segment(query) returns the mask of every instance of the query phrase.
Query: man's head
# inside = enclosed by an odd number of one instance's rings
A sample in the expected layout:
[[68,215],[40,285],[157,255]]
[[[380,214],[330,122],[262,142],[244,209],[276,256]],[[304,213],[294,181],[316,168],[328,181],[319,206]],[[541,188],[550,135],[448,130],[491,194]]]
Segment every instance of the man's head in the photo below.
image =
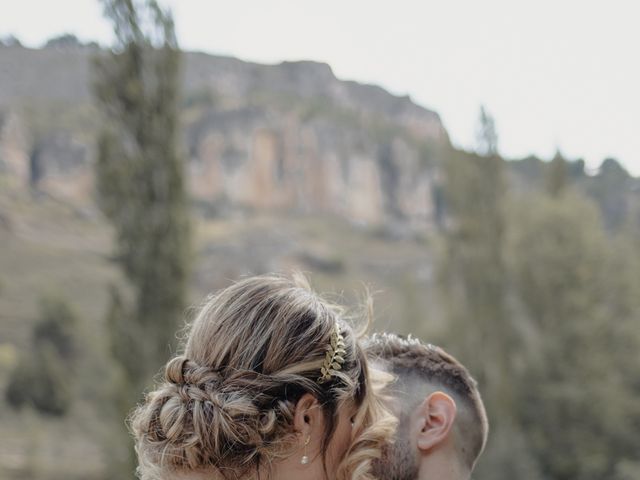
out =
[[436,456],[440,463],[447,462],[468,477],[484,447],[487,439],[488,427],[486,412],[475,381],[464,366],[441,348],[431,345],[426,345],[414,338],[405,338],[391,334],[376,334],[368,341],[367,352],[372,362],[380,368],[394,375],[397,379],[390,387],[389,394],[391,406],[399,420],[398,430],[394,444],[390,446],[379,466],[379,477],[388,480],[416,480],[420,468],[433,468]]

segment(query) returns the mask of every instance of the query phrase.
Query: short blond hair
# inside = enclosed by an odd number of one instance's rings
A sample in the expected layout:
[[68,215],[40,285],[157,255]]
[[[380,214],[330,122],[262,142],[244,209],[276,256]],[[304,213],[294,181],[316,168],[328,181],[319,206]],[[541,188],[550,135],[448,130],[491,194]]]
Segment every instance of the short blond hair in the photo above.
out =
[[[348,399],[353,399],[358,407],[352,443],[339,468],[339,478],[370,479],[370,463],[392,431],[393,419],[378,400],[363,350],[353,329],[344,319],[341,308],[320,299],[300,275],[294,280],[272,275],[244,279],[219,292],[207,300],[189,328],[183,354],[171,359],[166,366],[163,381],[129,417],[139,461],[138,474],[144,480],[166,479],[177,473],[205,472],[213,478],[235,479],[252,478],[269,471],[273,461],[290,455],[296,443],[293,422],[296,401],[305,393],[311,393],[322,406],[326,424],[322,452],[326,449],[335,429],[339,407]],[[337,321],[345,342],[344,364],[326,383],[318,381],[323,361]]]

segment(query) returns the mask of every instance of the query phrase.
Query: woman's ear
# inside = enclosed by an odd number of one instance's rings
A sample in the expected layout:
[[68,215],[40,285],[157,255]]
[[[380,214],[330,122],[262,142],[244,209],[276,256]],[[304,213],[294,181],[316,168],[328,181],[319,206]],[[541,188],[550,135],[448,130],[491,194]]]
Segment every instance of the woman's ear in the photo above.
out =
[[296,404],[294,416],[294,427],[295,431],[301,433],[305,436],[314,435],[322,425],[322,410],[317,400],[313,395],[307,393],[302,395]]
[[457,411],[456,404],[452,397],[441,391],[437,391],[430,394],[422,403],[418,408],[417,415],[419,430],[417,433],[417,445],[420,451],[430,450],[439,445],[448,438],[455,420]]

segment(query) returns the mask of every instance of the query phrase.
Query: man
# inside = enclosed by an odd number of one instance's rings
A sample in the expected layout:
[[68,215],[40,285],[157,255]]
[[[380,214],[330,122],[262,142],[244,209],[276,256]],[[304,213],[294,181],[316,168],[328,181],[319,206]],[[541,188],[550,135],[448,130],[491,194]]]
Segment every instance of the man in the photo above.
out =
[[485,446],[488,432],[487,416],[476,383],[464,366],[441,348],[425,344],[414,338],[404,338],[391,334],[377,334],[370,338],[367,345],[367,352],[374,365],[394,375],[397,379],[388,390],[390,406],[399,419],[395,442],[389,445],[382,458],[375,466],[377,477],[383,480],[468,480],[478,458]]

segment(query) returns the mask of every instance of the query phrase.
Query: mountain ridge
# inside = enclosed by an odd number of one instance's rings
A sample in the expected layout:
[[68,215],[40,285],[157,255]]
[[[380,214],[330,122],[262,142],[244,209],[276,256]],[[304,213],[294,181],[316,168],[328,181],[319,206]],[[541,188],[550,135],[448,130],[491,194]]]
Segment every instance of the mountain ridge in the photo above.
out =
[[[392,115],[405,114],[428,117],[434,122],[442,124],[438,113],[416,103],[407,95],[394,95],[379,85],[337,78],[329,64],[312,60],[286,61],[275,64],[265,64],[244,60],[230,56],[215,55],[210,53],[184,51],[183,84],[185,92],[212,85],[224,91],[227,96],[232,88],[225,84],[232,77],[242,73],[243,81],[237,83],[234,88],[240,93],[245,94],[256,87],[257,82],[263,89],[266,82],[272,90],[298,94],[302,97],[324,95],[334,100],[349,100],[348,95],[352,96],[349,106],[365,109],[382,108]],[[79,45],[75,46],[32,48],[14,45],[0,47],[0,103],[0,107],[9,107],[28,99],[44,99],[56,101],[91,101],[90,82],[90,57],[106,51],[92,46]],[[64,71],[60,70],[61,65],[65,67]]]
[[[375,224],[398,220],[424,230],[433,223],[433,167],[442,148],[450,142],[438,114],[412,102],[409,97],[392,95],[381,87],[337,79],[329,65],[310,60],[266,65],[198,52],[185,52],[183,59],[183,95],[182,116],[184,147],[188,158],[190,189],[198,200],[234,208],[282,208],[308,212],[333,213],[355,221]],[[48,192],[78,199],[90,197],[93,188],[92,171],[99,120],[91,97],[91,58],[105,52],[95,47],[69,44],[36,49],[13,46],[0,47],[0,148],[0,169],[18,176],[23,183],[31,183]]]

